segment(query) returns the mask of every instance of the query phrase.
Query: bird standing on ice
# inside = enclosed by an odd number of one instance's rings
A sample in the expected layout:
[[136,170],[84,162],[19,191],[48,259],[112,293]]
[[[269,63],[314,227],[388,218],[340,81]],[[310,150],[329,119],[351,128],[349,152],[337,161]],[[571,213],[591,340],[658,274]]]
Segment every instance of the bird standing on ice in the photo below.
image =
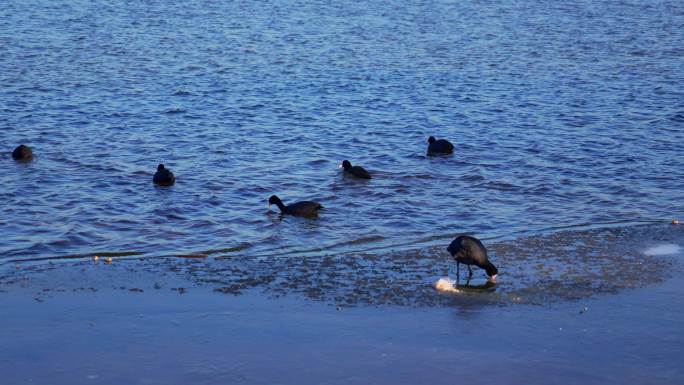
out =
[[457,262],[457,282],[459,277],[461,263],[468,265],[469,274],[468,281],[473,275],[471,265],[477,266],[485,270],[488,276],[490,281],[495,282],[498,274],[498,269],[488,260],[487,251],[481,241],[471,236],[465,235],[461,235],[451,242],[447,249]]

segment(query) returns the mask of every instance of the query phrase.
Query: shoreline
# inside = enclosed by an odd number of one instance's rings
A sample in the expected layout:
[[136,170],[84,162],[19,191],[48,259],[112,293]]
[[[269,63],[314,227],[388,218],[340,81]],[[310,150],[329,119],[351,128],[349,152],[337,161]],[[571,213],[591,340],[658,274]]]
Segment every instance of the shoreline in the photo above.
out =
[[611,227],[580,231],[564,231],[543,235],[534,235],[488,244],[488,248],[495,264],[502,266],[498,282],[494,288],[486,284],[486,276],[479,268],[463,294],[455,300],[449,296],[435,295],[434,284],[439,278],[450,277],[455,273],[452,259],[441,246],[380,254],[364,253],[346,253],[313,257],[262,258],[245,255],[216,256],[212,258],[113,258],[108,264],[103,257],[95,261],[91,258],[5,265],[0,268],[0,295],[18,286],[34,290],[37,298],[59,291],[95,291],[107,288],[124,290],[145,291],[175,288],[207,288],[216,292],[233,295],[260,293],[268,297],[284,297],[292,295],[346,307],[380,304],[421,307],[442,306],[456,306],[464,300],[483,305],[500,304],[543,304],[575,300],[657,284],[670,276],[670,270],[677,261],[672,255],[644,255],[645,250],[657,243],[684,244],[684,229],[679,226],[665,225],[641,225],[625,227]]
[[[390,239],[377,235],[363,237],[354,240],[336,243],[310,249],[287,249],[283,252],[276,252],[272,247],[255,253],[247,253],[249,258],[267,258],[288,256],[299,257],[318,257],[325,255],[365,254],[369,253],[378,254],[401,251],[408,252],[419,249],[438,248],[445,243],[447,244],[457,235],[451,233],[424,237],[400,244],[390,242]],[[72,254],[37,256],[14,256],[0,263],[0,268],[3,264],[16,263],[38,263],[54,261],[79,260],[87,260],[96,255],[102,257],[125,257],[151,259],[174,258],[202,258],[229,259],[237,255],[241,255],[253,245],[248,242],[243,242],[235,246],[196,251],[186,251],[179,253],[168,253],[156,254],[142,251],[130,250],[118,250],[82,252]],[[564,225],[544,226],[537,226],[532,229],[518,231],[505,235],[493,235],[477,238],[487,243],[512,242],[520,238],[535,236],[543,236],[559,232],[599,230],[613,228],[670,224],[677,221],[648,219],[643,218],[634,220],[622,220],[594,223],[584,223]],[[354,248],[349,246],[364,245],[364,248]]]

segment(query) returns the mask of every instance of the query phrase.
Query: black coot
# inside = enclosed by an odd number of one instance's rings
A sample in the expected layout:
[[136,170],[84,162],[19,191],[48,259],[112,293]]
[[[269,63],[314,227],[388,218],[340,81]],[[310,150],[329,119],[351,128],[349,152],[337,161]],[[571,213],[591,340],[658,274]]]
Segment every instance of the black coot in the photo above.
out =
[[371,175],[362,167],[357,165],[358,166],[352,166],[348,160],[344,160],[340,166],[347,173],[355,177],[365,179],[371,179]]
[[12,158],[19,161],[28,161],[32,159],[32,152],[31,148],[27,146],[22,144],[15,148],[12,153]]
[[431,135],[428,140],[429,146],[428,144],[427,154],[432,155],[449,154],[453,153],[454,147],[448,140],[442,139],[437,140]]
[[280,210],[282,214],[286,214],[296,216],[312,217],[317,215],[318,211],[324,206],[316,202],[310,201],[304,201],[298,202],[288,205],[284,205],[282,201],[276,195],[272,195],[269,199],[269,207],[273,204],[277,205]]
[[158,164],[157,171],[154,175],[153,179],[153,183],[160,186],[172,186],[175,182],[175,177],[173,173],[162,164]]
[[472,275],[471,265],[477,266],[485,270],[490,280],[495,281],[499,270],[488,260],[487,251],[481,241],[471,236],[463,235],[458,237],[448,246],[447,250],[455,259],[457,263],[457,281],[460,270],[460,264],[463,263],[467,265],[469,270],[469,280]]

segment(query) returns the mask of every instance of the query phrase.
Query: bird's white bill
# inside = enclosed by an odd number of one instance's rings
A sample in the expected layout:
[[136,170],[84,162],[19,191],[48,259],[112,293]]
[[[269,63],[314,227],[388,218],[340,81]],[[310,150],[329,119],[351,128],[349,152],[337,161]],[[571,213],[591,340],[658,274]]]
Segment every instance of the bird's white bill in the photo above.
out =
[[496,274],[492,276],[487,279],[492,282],[496,282],[498,274]]
[[338,168],[343,168],[343,166],[344,165],[340,164],[339,163]]

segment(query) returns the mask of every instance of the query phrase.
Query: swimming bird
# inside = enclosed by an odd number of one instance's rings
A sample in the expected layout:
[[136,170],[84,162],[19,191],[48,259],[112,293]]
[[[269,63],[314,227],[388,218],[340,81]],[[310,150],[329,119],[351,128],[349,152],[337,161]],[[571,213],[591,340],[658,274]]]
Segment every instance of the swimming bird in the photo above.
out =
[[173,173],[162,164],[158,164],[157,171],[154,175],[153,179],[153,183],[162,186],[172,186],[175,182],[175,177]]
[[453,153],[454,147],[449,141],[445,139],[441,139],[437,140],[431,135],[428,139],[428,143],[429,143],[427,151],[427,155],[431,155],[448,154]]
[[355,177],[365,179],[371,179],[371,175],[362,167],[357,165],[358,166],[352,166],[348,160],[344,160],[340,166],[347,173]]
[[282,214],[286,214],[296,216],[312,217],[317,215],[318,211],[324,206],[316,202],[310,201],[304,201],[298,202],[288,205],[284,205],[282,201],[276,195],[272,195],[269,199],[269,209],[272,204],[277,205],[280,210]]
[[459,236],[448,246],[447,251],[453,256],[457,263],[457,281],[460,270],[460,264],[463,263],[468,266],[469,274],[468,279],[472,278],[472,272],[471,265],[477,266],[485,270],[488,276],[491,281],[496,281],[498,270],[488,259],[487,252],[485,247],[479,239],[466,235]]
[[32,152],[31,148],[27,146],[22,144],[15,148],[12,153],[12,158],[16,160],[25,161],[31,160],[32,158]]

